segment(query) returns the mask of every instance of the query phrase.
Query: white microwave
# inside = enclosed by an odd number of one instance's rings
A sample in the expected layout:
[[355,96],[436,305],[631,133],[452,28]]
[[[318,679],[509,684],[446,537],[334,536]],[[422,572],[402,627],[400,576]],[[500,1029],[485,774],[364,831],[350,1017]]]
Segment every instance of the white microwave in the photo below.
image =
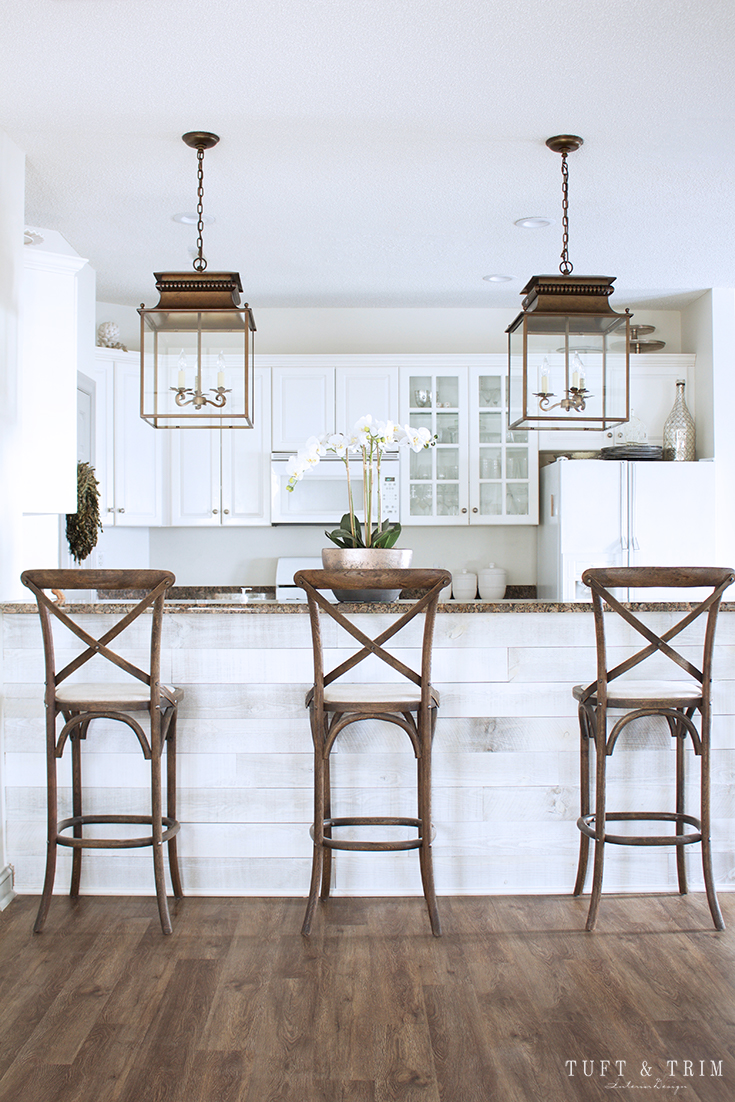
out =
[[[275,453],[272,457],[271,471],[272,497],[271,524],[327,524],[336,526],[341,518],[349,510],[345,464],[337,457],[322,458],[317,466],[306,473],[291,492],[287,491],[288,475],[286,469],[290,454]],[[382,520],[399,521],[399,475],[400,463],[397,456],[386,456],[381,460],[380,477],[382,488]],[[360,519],[364,520],[363,504],[364,500],[363,471],[362,462],[350,462],[350,475],[354,504]],[[373,486],[373,515],[377,520],[377,491]]]

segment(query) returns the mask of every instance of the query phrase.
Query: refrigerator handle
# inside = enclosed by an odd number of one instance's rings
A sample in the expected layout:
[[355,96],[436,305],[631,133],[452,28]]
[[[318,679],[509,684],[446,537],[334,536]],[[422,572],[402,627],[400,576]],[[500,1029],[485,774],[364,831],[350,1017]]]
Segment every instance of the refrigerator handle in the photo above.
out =
[[641,550],[635,534],[635,519],[637,503],[636,498],[637,489],[636,470],[635,462],[628,463],[629,475],[629,502],[628,506],[629,510],[629,537],[631,549],[635,551]]
[[621,536],[620,542],[622,551],[627,552],[629,549],[629,537],[628,539],[629,528],[628,496],[626,492],[627,472],[625,463],[621,463],[620,468],[619,493],[620,497],[619,506],[620,506]]

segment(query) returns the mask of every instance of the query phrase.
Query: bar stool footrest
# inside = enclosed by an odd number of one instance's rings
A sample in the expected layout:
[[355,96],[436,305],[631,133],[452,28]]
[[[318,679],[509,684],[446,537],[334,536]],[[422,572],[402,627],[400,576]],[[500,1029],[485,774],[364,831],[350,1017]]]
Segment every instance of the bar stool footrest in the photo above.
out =
[[[76,816],[62,820],[57,825],[57,844],[79,849],[84,848],[137,848],[155,845],[153,835],[140,838],[120,838],[112,839],[77,837],[62,837],[60,832],[80,825],[101,824],[109,825],[118,824],[142,824],[153,825],[153,817],[149,815],[107,815],[102,814]],[[163,830],[161,841],[166,843],[179,833],[180,825],[178,821],[166,816],[161,819],[163,826],[167,829]]]
[[[420,834],[417,838],[399,841],[343,841],[324,836],[323,842],[324,848],[345,850],[379,852],[401,851],[420,848],[423,843],[423,838]],[[324,828],[348,826],[409,826],[421,830],[422,822],[419,818],[399,817],[355,817],[337,817],[324,820]],[[310,836],[314,841],[314,826],[310,830]]]
[[[699,819],[691,815],[672,812],[610,812],[605,814],[605,822],[612,821],[654,821],[684,823],[693,827],[695,832],[687,834],[639,836],[616,835],[604,833],[602,841],[606,843],[635,846],[647,846],[684,845],[700,842],[702,838],[702,825]],[[595,815],[590,814],[577,819],[578,829],[589,838],[596,840]]]

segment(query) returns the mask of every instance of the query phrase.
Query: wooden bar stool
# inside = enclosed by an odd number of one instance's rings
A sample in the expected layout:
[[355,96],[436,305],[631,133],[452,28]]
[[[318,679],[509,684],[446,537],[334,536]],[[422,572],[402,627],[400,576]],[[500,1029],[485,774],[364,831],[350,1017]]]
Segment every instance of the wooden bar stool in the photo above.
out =
[[[82,849],[152,847],[158,909],[163,933],[170,934],[172,930],[166,895],[163,860],[163,843],[168,842],[169,867],[175,898],[183,897],[176,848],[176,837],[180,828],[176,818],[175,742],[177,707],[184,691],[160,683],[160,665],[162,620],[165,594],[175,580],[173,573],[157,570],[99,570],[63,569],[25,571],[20,579],[35,595],[40,615],[45,655],[48,836],[45,882],[34,931],[42,932],[53,892],[58,845],[73,848],[70,895],[79,895]],[[150,815],[83,814],[81,747],[95,718],[124,722],[135,734],[151,769],[151,811]],[[145,595],[118,621],[97,639],[79,625],[68,611],[51,600],[44,590],[144,591]],[[109,644],[150,608],[152,612],[150,619],[150,663],[145,671],[113,651]],[[66,682],[69,677],[96,655],[107,660],[130,675],[133,681],[102,683]],[[67,739],[72,747],[72,817],[58,821],[56,761],[61,758]],[[57,672],[54,651],[53,618],[80,640],[86,649]],[[152,833],[142,837],[96,838],[83,834],[87,824],[148,824]],[[167,814],[162,814],[161,761],[164,744],[167,748]],[[149,737],[133,713],[149,713]],[[65,721],[57,736],[57,718],[60,713]]]
[[[715,927],[722,931],[724,923],[715,891],[712,866],[710,832],[710,744],[712,660],[717,617],[724,590],[735,580],[735,572],[725,568],[634,567],[630,568],[589,569],[582,574],[582,581],[591,588],[597,647],[597,678],[590,686],[576,686],[572,692],[579,703],[581,746],[581,814],[577,824],[581,833],[579,861],[574,896],[582,894],[587,872],[590,838],[595,842],[593,883],[586,927],[589,932],[595,928],[602,889],[605,843],[636,846],[676,846],[679,894],[687,894],[684,846],[701,841],[703,873],[709,907]],[[630,722],[648,716],[663,716],[676,743],[675,811],[669,812],[613,812],[606,809],[606,768],[621,733]],[[652,587],[705,588],[710,591],[660,637],[617,598],[611,589]],[[605,627],[605,606],[620,617],[645,639],[645,646],[609,670],[607,665]],[[683,681],[638,681],[619,678],[653,656],[664,655],[689,676]],[[700,805],[698,818],[685,812],[684,744],[690,736],[695,754],[700,758]],[[700,666],[695,665],[669,644],[700,617],[705,618]],[[606,825],[612,821],[651,821],[674,823],[673,834],[631,836],[609,833]],[[594,812],[590,792],[590,743],[595,745],[596,764]],[[622,711],[608,732],[607,711]],[[700,717],[699,732],[693,720],[696,712]]]
[[[431,846],[431,750],[440,696],[430,683],[433,633],[439,593],[452,579],[445,570],[400,569],[352,571],[340,573],[317,570],[298,571],[293,582],[305,590],[309,605],[314,656],[314,684],[306,696],[314,748],[314,821],[310,832],[314,844],[310,893],[301,934],[309,934],[318,898],[327,899],[330,891],[332,850],[391,851],[418,849],[423,888],[433,935],[440,936],[441,930],[434,885]],[[330,754],[338,734],[352,723],[373,718],[392,723],[404,730],[410,739],[417,762],[417,817],[331,816]],[[402,614],[374,639],[368,636],[320,593],[324,590],[413,590],[422,594],[415,603],[399,607]],[[320,611],[330,617],[359,645],[354,653],[329,672],[325,673],[320,624]],[[415,618],[424,615],[420,671],[416,671],[385,649],[385,644]],[[416,829],[416,837],[399,841],[373,841],[341,840],[332,835],[336,828],[354,826],[407,826]],[[406,679],[406,683],[335,683],[370,655],[376,656]]]

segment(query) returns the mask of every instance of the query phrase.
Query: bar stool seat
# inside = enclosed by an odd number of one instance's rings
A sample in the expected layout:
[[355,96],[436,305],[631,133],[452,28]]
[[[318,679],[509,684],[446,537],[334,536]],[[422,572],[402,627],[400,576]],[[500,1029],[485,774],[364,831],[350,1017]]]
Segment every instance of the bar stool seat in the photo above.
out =
[[[687,707],[693,705],[698,706],[702,699],[702,686],[695,681],[687,682],[638,681],[624,680],[608,686],[607,699],[607,709],[620,709],[633,708],[639,705],[647,705],[658,700],[665,700],[670,707]],[[585,697],[586,689],[582,686],[576,686],[573,690],[574,699],[580,700],[584,697],[590,704],[597,703],[597,696],[595,692]]]
[[[102,705],[125,705],[126,710],[149,710],[151,693],[147,685],[112,683],[76,683],[58,688],[56,692],[56,702],[71,705],[82,703],[86,705],[98,707]],[[184,698],[183,690],[170,686],[160,685],[160,693],[171,702],[177,702]]]
[[[731,569],[690,567],[591,568],[583,573],[582,581],[591,588],[596,636],[597,678],[591,685],[574,687],[573,694],[579,705],[581,813],[577,823],[580,834],[580,852],[574,896],[583,893],[587,873],[590,840],[594,842],[594,873],[586,929],[591,932],[595,927],[601,898],[605,844],[633,846],[675,846],[679,893],[687,894],[684,846],[701,843],[703,874],[709,907],[716,930],[725,929],[714,885],[710,832],[710,754],[712,665],[716,623],[723,592],[735,579]],[[651,717],[661,717],[667,724],[676,748],[675,802],[673,811],[609,811],[606,805],[607,763],[628,724]],[[613,590],[650,587],[693,588],[708,590],[701,599],[687,604],[679,619],[659,635],[644,619],[622,604]],[[605,616],[616,614],[638,633],[647,644],[608,669]],[[685,811],[685,744],[690,738],[695,756],[700,759],[700,789],[699,814],[695,816]],[[689,677],[685,680],[632,680],[626,675],[653,657],[666,657]],[[607,829],[608,822],[665,822],[674,825],[670,833],[615,834]],[[686,655],[672,645],[672,641],[702,617],[705,637],[699,642],[688,640]],[[595,747],[594,802],[592,798],[590,746]],[[699,730],[693,720],[699,716]]]
[[[298,571],[293,581],[306,592],[311,623],[315,679],[305,698],[310,717],[314,754],[314,818],[310,833],[313,841],[312,877],[302,934],[309,936],[318,898],[327,899],[330,893],[332,852],[336,850],[386,852],[418,849],[423,889],[433,935],[440,936],[441,930],[434,884],[431,848],[433,830],[431,820],[431,750],[440,695],[430,684],[433,631],[440,590],[451,582],[451,574],[442,570],[399,569],[395,570],[363,570],[338,573],[321,570]],[[372,718],[401,727],[410,740],[417,763],[417,814],[413,816],[331,816],[330,755],[337,736],[350,724]],[[335,605],[325,599],[319,591],[324,590],[413,590],[421,594],[415,603],[385,608],[400,612],[393,623],[372,639]],[[354,653],[331,670],[325,672],[319,613],[325,614],[351,637]],[[386,648],[387,642],[417,617],[423,616],[420,669],[416,670]],[[363,840],[334,837],[334,830],[354,826],[411,828],[415,836],[398,840]],[[370,656],[380,659],[400,678],[390,682],[337,682]]]
[[[160,683],[162,617],[165,595],[176,579],[169,571],[139,570],[26,570],[20,579],[35,594],[41,621],[45,657],[48,837],[44,887],[34,929],[39,934],[45,925],[53,891],[58,845],[73,849],[70,895],[79,896],[83,849],[127,849],[151,846],[159,917],[164,934],[172,933],[164,879],[163,843],[167,843],[171,881],[175,898],[183,897],[176,846],[180,825],[176,818],[176,724],[178,704],[185,696],[182,689]],[[122,723],[134,732],[146,760],[150,762],[151,792],[150,814],[83,813],[82,759],[81,748],[94,722],[101,719]],[[61,605],[51,601],[45,590],[143,591],[137,603],[97,639]],[[149,663],[143,670],[111,648],[111,642],[150,609]],[[62,757],[67,741],[72,745],[72,816],[58,820],[56,762]],[[97,657],[114,664],[130,678],[126,681],[78,682],[70,679],[84,664]],[[56,669],[53,621],[61,623],[83,646],[81,652],[61,669]],[[91,837],[84,829],[90,825],[144,825],[151,829],[142,836]],[[162,811],[161,763],[164,746],[167,750],[167,814]],[[147,731],[135,716],[148,713]],[[57,734],[58,716],[65,721]]]
[[[327,710],[340,710],[340,706],[346,703],[357,704],[369,704],[387,711],[393,711],[398,706],[404,705],[413,710],[421,703],[421,692],[399,684],[367,684],[333,685],[325,688],[323,696],[324,705]],[[438,707],[440,700],[439,692],[431,687],[430,696],[434,706]],[[306,696],[306,707],[311,706],[315,690],[310,689]]]

